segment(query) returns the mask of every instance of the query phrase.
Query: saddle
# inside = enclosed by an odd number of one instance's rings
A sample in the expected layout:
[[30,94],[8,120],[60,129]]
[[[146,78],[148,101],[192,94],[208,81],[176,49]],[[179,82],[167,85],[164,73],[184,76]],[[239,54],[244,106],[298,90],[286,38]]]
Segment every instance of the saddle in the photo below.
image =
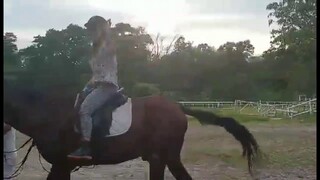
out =
[[[110,134],[110,129],[112,122],[112,112],[118,108],[119,107],[123,105],[128,101],[128,97],[122,93],[123,89],[124,88],[120,88],[117,92],[110,96],[109,100],[99,108],[92,114],[92,121],[93,119],[92,126],[92,139],[100,139]],[[79,111],[81,105],[85,98],[87,94],[81,93],[77,95],[77,98],[75,102],[75,106],[74,106],[77,111]],[[80,120],[78,120],[75,125],[75,129],[78,133],[80,129]]]

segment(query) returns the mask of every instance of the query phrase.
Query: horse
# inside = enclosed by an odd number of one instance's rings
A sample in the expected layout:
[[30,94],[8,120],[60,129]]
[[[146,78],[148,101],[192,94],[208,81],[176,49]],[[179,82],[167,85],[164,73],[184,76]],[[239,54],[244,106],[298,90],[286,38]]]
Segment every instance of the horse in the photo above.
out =
[[120,135],[101,139],[99,146],[100,156],[89,161],[70,160],[66,156],[80,145],[80,135],[74,128],[79,118],[78,114],[74,108],[74,97],[60,89],[51,91],[40,92],[17,85],[11,82],[4,83],[4,121],[22,133],[32,138],[35,145],[44,159],[52,165],[50,172],[47,177],[48,180],[69,180],[71,175],[72,170],[79,166],[104,165],[116,164],[141,157],[143,161],[149,162],[149,176],[151,180],[163,180],[166,165],[169,170],[177,180],[187,180],[192,178],[182,163],[180,154],[184,141],[184,137],[188,127],[188,119],[186,115],[194,116],[202,125],[214,125],[224,127],[242,146],[243,151],[242,155],[247,159],[250,174],[254,163],[254,159],[258,157],[260,149],[255,139],[248,129],[230,117],[221,117],[211,112],[195,109],[185,107],[178,103],[161,96],[151,96],[132,98],[132,120],[130,128],[124,133]]

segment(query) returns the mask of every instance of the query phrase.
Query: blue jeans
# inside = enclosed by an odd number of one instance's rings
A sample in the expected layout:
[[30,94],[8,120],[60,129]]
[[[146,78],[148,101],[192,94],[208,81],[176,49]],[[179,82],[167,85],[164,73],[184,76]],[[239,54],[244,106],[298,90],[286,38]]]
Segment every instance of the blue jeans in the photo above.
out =
[[90,141],[91,140],[92,124],[92,113],[99,108],[108,101],[112,94],[113,94],[117,91],[117,87],[110,86],[108,87],[104,86],[100,86],[96,88],[95,88],[85,99],[81,105],[79,113],[80,115],[81,126],[81,130],[83,138]]

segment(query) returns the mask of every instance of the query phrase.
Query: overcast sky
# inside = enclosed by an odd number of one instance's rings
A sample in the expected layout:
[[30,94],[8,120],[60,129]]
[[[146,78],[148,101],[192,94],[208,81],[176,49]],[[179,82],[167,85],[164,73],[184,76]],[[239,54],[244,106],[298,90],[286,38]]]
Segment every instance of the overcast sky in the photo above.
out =
[[70,23],[77,24],[81,26],[93,15],[99,15],[106,18],[111,18],[113,24],[120,22],[129,23],[134,26],[142,26],[146,28],[147,32],[154,35],[159,33],[170,38],[177,34],[184,35],[187,40],[194,41],[195,44],[202,43],[207,43],[212,46],[218,47],[228,41],[233,41],[235,42],[249,39],[255,48],[255,54],[260,54],[270,47],[270,33],[271,29],[268,25],[268,21],[267,16],[268,12],[266,9],[266,5],[277,0],[4,0],[4,32],[14,32],[18,37],[18,47],[23,48],[31,44],[34,35],[44,35],[49,28],[60,29],[66,28]]

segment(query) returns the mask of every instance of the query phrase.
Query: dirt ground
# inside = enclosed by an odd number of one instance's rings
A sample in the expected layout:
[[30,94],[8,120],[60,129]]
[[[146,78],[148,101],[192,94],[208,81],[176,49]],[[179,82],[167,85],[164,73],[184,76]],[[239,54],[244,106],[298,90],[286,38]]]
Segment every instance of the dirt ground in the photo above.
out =
[[[257,169],[256,175],[258,179],[270,180],[291,179],[289,180],[302,179],[316,179],[316,125],[310,125],[299,124],[291,125],[281,125],[277,126],[266,123],[264,124],[245,124],[256,138],[262,151],[268,156]],[[251,179],[247,171],[246,162],[241,156],[241,146],[236,140],[222,128],[211,126],[201,126],[194,122],[190,122],[184,146],[182,153],[183,161],[189,172],[194,179],[205,180],[244,179]],[[133,180],[140,180],[147,179],[148,169],[148,164],[140,159],[138,159],[115,165],[88,167],[82,168],[77,172],[73,173],[71,179],[78,180],[100,180],[105,179],[124,180],[128,179]],[[38,156],[38,151],[34,148],[21,174],[17,179],[26,180],[32,179],[39,180],[46,179],[47,173],[41,167]],[[17,148],[28,138],[19,133],[17,134]],[[174,179],[170,172],[166,170],[166,180]],[[19,162],[24,155],[26,151],[24,149],[19,152]],[[50,165],[41,158],[46,168],[50,170]]]

